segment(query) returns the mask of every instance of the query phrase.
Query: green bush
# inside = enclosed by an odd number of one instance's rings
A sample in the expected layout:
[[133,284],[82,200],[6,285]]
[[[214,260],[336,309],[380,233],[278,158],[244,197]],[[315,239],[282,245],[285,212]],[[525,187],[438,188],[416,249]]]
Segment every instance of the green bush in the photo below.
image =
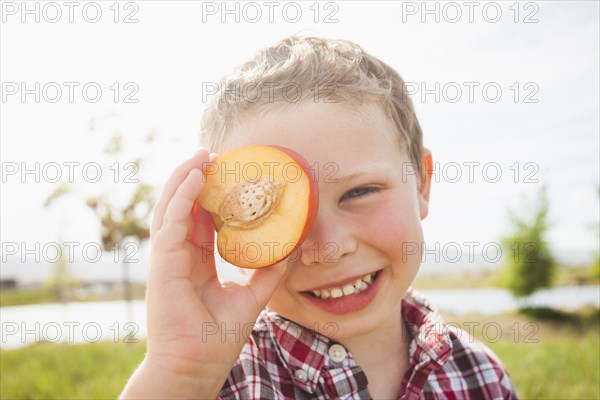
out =
[[511,217],[513,224],[513,233],[503,238],[502,243],[506,255],[506,265],[502,273],[501,283],[517,298],[525,298],[539,289],[551,287],[556,271],[556,264],[545,238],[548,228],[547,218],[549,206],[544,188],[540,192],[536,209],[523,216],[518,216],[512,213]]

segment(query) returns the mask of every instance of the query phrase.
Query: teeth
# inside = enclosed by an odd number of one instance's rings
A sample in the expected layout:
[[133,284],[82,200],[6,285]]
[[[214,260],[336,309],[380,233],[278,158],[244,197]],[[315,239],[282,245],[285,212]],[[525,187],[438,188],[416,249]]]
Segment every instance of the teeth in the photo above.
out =
[[347,284],[349,285],[344,286],[342,290],[344,295],[348,295],[353,294],[355,290],[354,291],[354,286],[351,284]]
[[365,276],[357,280],[342,287],[331,288],[311,291],[311,293],[318,297],[325,299],[332,298],[336,299],[345,296],[351,295],[355,293],[358,293],[368,288],[370,284],[371,284],[376,273],[372,273]]

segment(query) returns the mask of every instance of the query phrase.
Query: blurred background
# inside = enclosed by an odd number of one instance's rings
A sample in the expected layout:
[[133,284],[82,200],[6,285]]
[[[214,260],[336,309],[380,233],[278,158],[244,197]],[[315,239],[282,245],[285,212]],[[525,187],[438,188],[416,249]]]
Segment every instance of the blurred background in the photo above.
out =
[[[310,2],[234,2],[148,1],[85,2],[2,1],[1,6],[0,47],[1,263],[0,272],[0,398],[114,398],[143,355],[145,331],[144,291],[148,260],[148,214],[169,172],[197,148],[201,111],[223,76],[260,49],[294,33],[352,40],[396,69],[406,81],[435,162],[430,213],[424,224],[426,238],[422,268],[415,285],[439,307],[447,322],[471,332],[501,356],[523,398],[600,398],[599,313],[600,300],[599,227],[600,215],[599,146],[599,3],[584,1],[486,2],[336,1]],[[238,272],[218,258],[222,279],[239,279]]]

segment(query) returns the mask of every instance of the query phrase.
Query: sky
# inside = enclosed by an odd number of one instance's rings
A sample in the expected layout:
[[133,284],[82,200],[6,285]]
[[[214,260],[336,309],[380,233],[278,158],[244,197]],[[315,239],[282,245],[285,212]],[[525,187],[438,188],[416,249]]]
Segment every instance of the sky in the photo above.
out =
[[[99,240],[100,224],[84,203],[89,195],[108,193],[115,202],[124,201],[141,180],[160,188],[172,169],[197,149],[200,118],[211,88],[223,76],[263,47],[295,33],[352,40],[396,69],[408,83],[424,134],[424,144],[432,151],[436,168],[429,215],[422,225],[431,252],[424,265],[441,268],[466,263],[477,269],[493,258],[498,239],[510,232],[509,209],[522,216],[532,209],[541,187],[546,186],[550,205],[548,241],[559,258],[566,263],[588,262],[598,250],[599,194],[599,3],[594,1],[472,2],[351,1],[343,2],[213,2],[172,1],[94,2],[2,2],[0,31],[0,152],[2,168],[0,202],[2,257],[1,279],[15,277],[31,279],[48,274],[54,243],[72,243],[77,272],[96,276],[117,275],[119,262],[104,253],[104,262],[86,263]],[[101,150],[115,132],[124,136],[124,151],[116,158],[107,157]],[[72,193],[44,209],[44,200],[63,181],[71,179]],[[141,280],[146,272],[144,247],[130,256],[139,260],[132,273]],[[453,264],[455,248],[461,248],[461,262]],[[157,137],[150,145],[143,140],[151,132]],[[136,169],[134,163],[141,154],[145,161]],[[98,175],[98,165],[112,165]]]

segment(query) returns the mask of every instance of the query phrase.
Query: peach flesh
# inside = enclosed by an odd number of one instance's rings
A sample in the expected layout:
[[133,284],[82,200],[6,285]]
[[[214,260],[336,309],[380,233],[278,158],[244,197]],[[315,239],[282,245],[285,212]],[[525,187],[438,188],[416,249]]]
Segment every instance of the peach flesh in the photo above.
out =
[[217,249],[224,260],[239,267],[248,268],[260,268],[275,264],[292,254],[302,242],[308,233],[315,219],[318,205],[318,189],[313,173],[305,159],[293,150],[278,146],[251,146],[232,150],[207,167],[205,173],[206,184],[199,198],[200,205],[210,213],[217,232]]

